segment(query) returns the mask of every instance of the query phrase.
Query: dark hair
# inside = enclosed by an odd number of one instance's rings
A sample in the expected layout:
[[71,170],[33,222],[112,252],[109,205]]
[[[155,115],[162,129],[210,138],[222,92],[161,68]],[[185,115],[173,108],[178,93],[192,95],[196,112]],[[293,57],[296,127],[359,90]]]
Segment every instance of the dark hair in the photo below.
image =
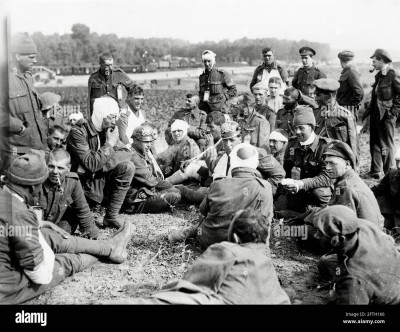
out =
[[242,94],[242,100],[238,103],[240,104],[250,106],[254,106],[255,102],[255,98],[254,95],[249,92],[246,92]]
[[190,94],[186,94],[186,98],[188,99],[193,97],[193,94],[189,93]]
[[[230,236],[234,233],[239,237],[242,243],[254,242],[259,243],[266,243],[269,235],[270,223],[265,215],[263,215],[258,211],[248,208],[243,210],[239,210],[234,216],[233,215]],[[228,239],[232,242],[232,238]]]
[[58,160],[67,159],[69,164],[71,163],[71,159],[70,155],[65,149],[61,148],[55,148],[54,150],[50,151],[50,152],[47,158],[47,163],[50,159],[50,156],[54,157],[53,158]]
[[274,54],[275,53],[273,48],[269,46],[267,46],[262,49],[262,53],[265,53],[270,51]]
[[214,111],[210,113],[209,113],[206,118],[206,124],[210,124],[213,123],[220,126],[224,123],[227,122],[223,113],[219,111]]
[[61,127],[57,125],[53,125],[55,126],[49,128],[48,133],[48,135],[52,135],[53,134],[57,131],[64,134],[65,132],[65,130]]
[[268,84],[272,83],[276,83],[282,85],[282,79],[278,77],[271,77],[268,82]]
[[111,54],[107,53],[104,53],[100,55],[99,59],[99,63],[103,63],[107,60],[113,60],[113,58]]
[[299,90],[293,87],[289,87],[283,92],[286,92],[290,94],[290,95],[294,95],[295,93],[296,97],[295,98],[296,100],[299,99],[300,95]]
[[131,96],[129,97],[136,95],[143,95],[144,97],[144,92],[143,88],[138,85],[135,84],[128,92],[128,96]]

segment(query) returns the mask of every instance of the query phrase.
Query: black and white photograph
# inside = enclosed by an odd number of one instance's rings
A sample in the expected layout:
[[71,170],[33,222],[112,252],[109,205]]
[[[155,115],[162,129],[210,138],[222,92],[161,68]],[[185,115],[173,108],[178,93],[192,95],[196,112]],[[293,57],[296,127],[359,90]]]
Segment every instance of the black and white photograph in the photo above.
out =
[[268,305],[275,310],[332,310],[336,327],[387,326],[395,318],[387,313],[391,305],[400,305],[400,0],[262,0],[187,0],[58,0],[0,1],[1,24],[0,29],[0,304],[24,306],[12,307],[12,326],[47,326],[52,316],[45,310],[56,305],[85,305],[81,311],[108,308],[113,312],[135,305],[258,305]]

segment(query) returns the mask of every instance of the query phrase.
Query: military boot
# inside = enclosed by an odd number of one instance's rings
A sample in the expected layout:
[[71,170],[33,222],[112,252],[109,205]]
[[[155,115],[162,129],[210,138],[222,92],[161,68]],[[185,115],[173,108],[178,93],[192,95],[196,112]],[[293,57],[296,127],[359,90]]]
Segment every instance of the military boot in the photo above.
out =
[[113,188],[111,195],[109,205],[106,209],[106,213],[103,222],[103,227],[117,228],[118,230],[122,226],[122,222],[118,221],[118,215],[124,200],[127,192],[129,188],[129,184],[125,185],[127,186],[118,185]]
[[183,183],[185,181],[190,178],[189,177],[189,176],[180,170],[177,171],[169,177],[165,179],[167,181],[174,185]]

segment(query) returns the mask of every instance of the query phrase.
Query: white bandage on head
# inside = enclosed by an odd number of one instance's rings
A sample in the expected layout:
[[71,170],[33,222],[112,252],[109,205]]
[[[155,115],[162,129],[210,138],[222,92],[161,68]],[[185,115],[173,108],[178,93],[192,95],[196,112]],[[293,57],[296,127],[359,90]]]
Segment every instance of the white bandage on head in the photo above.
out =
[[105,118],[110,115],[114,115],[118,116],[119,114],[119,108],[118,104],[116,100],[110,97],[102,97],[94,100],[93,109],[93,113],[91,117],[91,119],[94,125],[95,129],[99,132],[103,130],[102,125],[104,117]]
[[273,140],[285,142],[288,142],[288,138],[287,138],[279,132],[277,131],[273,131],[270,135],[269,140]]
[[258,83],[253,86],[252,91],[253,95],[257,90],[259,91],[263,91],[261,92],[267,93],[269,89],[268,85],[267,85],[262,81]]
[[76,113],[74,113],[70,114],[69,119],[70,120],[74,120],[79,121],[79,120],[84,118],[83,114],[79,111]]
[[177,120],[174,121],[171,126],[171,132],[173,132],[177,130],[179,130],[183,131],[184,136],[188,135],[187,134],[188,127],[188,123],[185,121],[177,119]]
[[395,160],[400,160],[400,147],[396,152],[395,156]]
[[241,143],[234,147],[230,155],[230,160],[231,170],[238,167],[246,167],[256,169],[259,164],[259,159],[258,161],[259,153],[255,147],[247,143]]
[[211,63],[215,63],[216,55],[213,51],[209,50],[205,50],[202,54],[202,60],[209,60],[213,62]]

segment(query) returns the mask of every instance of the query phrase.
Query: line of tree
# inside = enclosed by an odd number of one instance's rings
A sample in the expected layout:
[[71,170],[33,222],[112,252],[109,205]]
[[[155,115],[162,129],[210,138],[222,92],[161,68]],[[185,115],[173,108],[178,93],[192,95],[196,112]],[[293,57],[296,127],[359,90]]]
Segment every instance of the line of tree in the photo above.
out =
[[201,53],[206,49],[211,49],[216,53],[218,63],[232,63],[238,61],[245,61],[250,62],[260,60],[262,48],[268,45],[273,47],[278,59],[288,62],[299,62],[298,48],[306,45],[315,49],[319,60],[324,61],[328,60],[330,56],[330,46],[326,43],[311,42],[306,40],[295,41],[272,38],[250,39],[244,38],[231,42],[227,38],[218,42],[212,41],[207,41],[200,43],[191,43],[182,39],[162,38],[120,38],[115,34],[107,34],[99,35],[94,32],[90,32],[90,28],[83,24],[78,23],[71,26],[72,34],[61,34],[45,35],[39,31],[31,35],[38,48],[38,62],[42,65],[81,65],[90,63],[97,64],[99,55],[105,52],[112,53],[116,64],[134,64],[143,60],[143,54],[147,51],[148,59],[161,60],[164,55],[169,54],[173,57],[181,57],[194,58],[200,62]]

